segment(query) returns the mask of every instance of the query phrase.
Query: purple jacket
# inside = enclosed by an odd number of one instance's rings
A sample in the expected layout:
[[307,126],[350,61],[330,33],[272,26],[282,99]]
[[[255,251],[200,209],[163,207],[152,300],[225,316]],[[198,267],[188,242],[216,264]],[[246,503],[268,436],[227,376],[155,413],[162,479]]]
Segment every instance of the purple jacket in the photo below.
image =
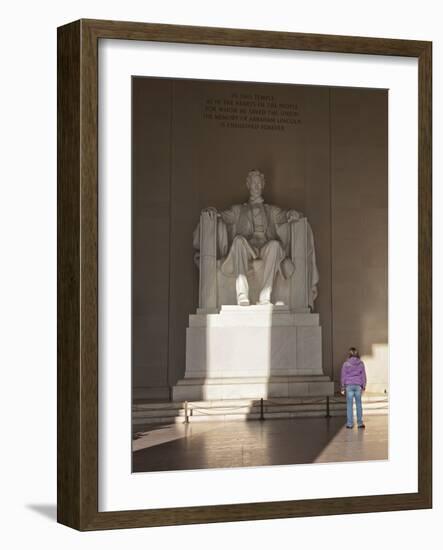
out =
[[354,357],[350,357],[343,365],[341,371],[341,388],[344,389],[348,385],[354,384],[359,385],[365,390],[366,384],[366,377],[365,366],[363,362],[360,358]]

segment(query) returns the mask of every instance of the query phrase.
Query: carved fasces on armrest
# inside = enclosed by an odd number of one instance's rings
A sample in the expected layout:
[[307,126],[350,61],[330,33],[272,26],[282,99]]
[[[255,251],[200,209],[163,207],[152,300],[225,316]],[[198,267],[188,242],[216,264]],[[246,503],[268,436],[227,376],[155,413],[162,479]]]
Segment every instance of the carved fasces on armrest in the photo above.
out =
[[291,258],[295,266],[295,275],[293,279],[291,291],[291,308],[300,310],[308,308],[313,309],[314,301],[317,296],[317,286],[319,278],[316,264],[314,242],[311,228],[306,217],[290,224],[291,230]]
[[[223,213],[219,213],[214,207],[209,207],[202,210],[199,223],[193,233],[193,248],[198,251],[194,256],[195,262],[200,257],[201,243],[201,228],[210,226],[212,228],[213,226],[213,221],[215,223],[216,239],[216,254],[218,259],[225,257],[227,255],[229,247],[229,242],[227,226],[223,218]],[[212,229],[210,231],[212,234]]]
[[201,212],[200,219],[200,257],[205,256],[212,256],[216,257],[217,247],[217,214],[210,210],[206,209]]
[[201,212],[199,228],[199,247],[200,251],[199,264],[200,269],[199,278],[199,307],[203,309],[215,308],[217,305],[217,289],[216,285],[217,279],[216,269],[217,255],[217,214],[215,209],[206,209]]
[[291,293],[290,297],[291,303],[291,309],[296,310],[305,310],[308,306],[307,281],[306,245],[307,237],[306,217],[294,222],[289,223],[290,231],[290,251],[291,259],[295,266],[295,272],[294,276],[291,280]]

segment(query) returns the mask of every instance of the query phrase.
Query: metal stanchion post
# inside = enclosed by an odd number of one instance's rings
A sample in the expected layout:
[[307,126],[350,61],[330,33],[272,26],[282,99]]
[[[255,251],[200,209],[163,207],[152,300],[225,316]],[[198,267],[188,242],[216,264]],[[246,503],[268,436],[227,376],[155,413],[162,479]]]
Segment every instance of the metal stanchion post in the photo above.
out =
[[260,419],[261,421],[265,420],[264,415],[264,401],[262,397],[260,400]]
[[330,400],[329,396],[326,396],[326,418],[330,418],[331,417],[330,412]]
[[187,424],[189,423],[188,405],[188,404],[187,400],[186,402],[185,400],[185,419],[184,423]]

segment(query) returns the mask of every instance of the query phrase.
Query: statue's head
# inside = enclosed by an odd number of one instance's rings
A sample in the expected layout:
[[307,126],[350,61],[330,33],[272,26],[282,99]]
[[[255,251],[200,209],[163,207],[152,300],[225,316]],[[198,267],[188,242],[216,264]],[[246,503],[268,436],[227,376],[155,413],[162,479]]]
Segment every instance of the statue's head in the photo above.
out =
[[246,184],[251,195],[252,196],[259,196],[262,194],[265,183],[265,179],[264,174],[257,169],[249,170],[246,180]]

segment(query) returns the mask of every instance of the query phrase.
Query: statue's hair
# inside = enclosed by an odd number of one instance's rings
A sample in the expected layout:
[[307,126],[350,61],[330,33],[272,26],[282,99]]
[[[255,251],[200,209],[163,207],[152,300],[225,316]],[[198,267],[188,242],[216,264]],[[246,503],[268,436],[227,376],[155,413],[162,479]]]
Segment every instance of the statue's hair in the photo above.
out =
[[257,169],[253,169],[249,171],[246,180],[246,184],[249,189],[251,179],[253,175],[258,175],[262,182],[264,188],[265,184],[265,177],[263,173],[262,173]]
[[355,357],[360,358],[360,355],[358,349],[354,347],[350,347],[348,351],[348,356],[351,357]]

